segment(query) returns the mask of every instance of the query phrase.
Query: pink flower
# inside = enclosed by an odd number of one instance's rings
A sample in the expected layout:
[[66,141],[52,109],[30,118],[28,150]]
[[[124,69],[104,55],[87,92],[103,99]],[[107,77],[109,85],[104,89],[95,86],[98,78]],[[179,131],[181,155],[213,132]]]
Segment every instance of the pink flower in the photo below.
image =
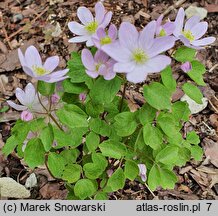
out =
[[103,46],[107,44],[110,44],[114,42],[117,38],[117,29],[115,25],[111,24],[107,32],[104,28],[99,28],[97,31],[97,33],[94,37],[93,35],[92,41],[93,40],[95,46],[99,49]]
[[190,72],[188,71],[192,70],[192,66],[190,62],[187,62],[183,63],[180,67],[185,73]]
[[169,21],[162,25],[163,15],[162,15],[157,19],[156,24],[156,35],[157,37],[166,36],[172,35],[172,34],[175,29],[175,25],[174,23]]
[[145,182],[147,178],[146,174],[147,170],[145,164],[138,164],[139,170],[139,175],[140,175],[143,182]]
[[77,15],[79,19],[82,23],[82,25],[74,21],[67,24],[70,30],[70,31],[79,36],[74,37],[68,41],[71,42],[75,43],[86,42],[87,47],[95,45],[93,44],[92,38],[96,33],[97,29],[101,27],[104,28],[109,24],[112,16],[112,12],[106,12],[104,7],[102,3],[98,2],[95,6],[95,19],[89,9],[85,7],[79,7],[77,11]]
[[86,94],[84,93],[80,93],[79,95],[79,99],[83,104],[85,102],[86,98]]
[[161,54],[174,46],[175,40],[174,36],[169,36],[154,38],[155,33],[156,29],[156,21],[152,21],[144,28],[142,32],[138,32],[135,26],[129,23],[125,22],[122,23],[118,32],[119,40],[111,44],[105,45],[101,49],[106,53],[116,61],[117,61],[114,66],[114,71],[121,73],[127,73],[127,80],[136,83],[143,82],[146,78],[149,73],[154,73],[159,72],[172,62],[168,56]]
[[58,65],[59,63],[59,58],[58,56],[48,57],[44,64],[42,64],[42,61],[38,51],[34,46],[29,46],[31,47],[28,47],[24,56],[23,54],[21,50],[22,49],[18,49],[18,55],[23,69],[26,74],[37,79],[37,80],[41,80],[46,82],[51,83],[57,82],[65,79],[69,76],[65,76],[69,70],[70,69],[61,70],[54,72],[53,72]]
[[86,72],[89,76],[93,78],[97,78],[100,74],[101,75],[103,76],[105,80],[109,80],[113,79],[116,75],[116,74],[113,69],[115,62],[112,58],[111,60],[110,57],[102,51],[100,50],[98,50],[93,59],[92,53],[87,49],[83,49],[82,52],[82,61],[84,65],[86,68]]
[[54,104],[58,103],[58,102],[60,99],[59,95],[55,94],[54,93],[51,97],[51,103]]
[[15,104],[15,103],[10,100],[7,101],[8,104],[15,109],[19,111],[23,111],[28,110],[31,112],[32,111],[42,111],[42,108],[40,104],[37,96],[36,93],[34,86],[30,83],[28,83],[24,90],[24,92],[22,89],[18,88],[16,88],[15,94],[17,98],[22,105]]
[[24,110],[21,114],[21,120],[26,121],[31,121],[33,118],[33,114],[27,110]]
[[201,46],[205,46],[210,44],[214,42],[215,41],[215,37],[208,37],[201,39],[200,39],[206,32],[208,28],[208,23],[206,22],[200,22],[200,17],[198,16],[194,16],[188,19],[184,27],[184,23],[185,13],[183,8],[180,8],[177,15],[175,22],[174,22],[176,27],[173,33],[177,39],[179,39],[183,42],[185,46],[190,47],[196,49],[200,49],[204,48]]

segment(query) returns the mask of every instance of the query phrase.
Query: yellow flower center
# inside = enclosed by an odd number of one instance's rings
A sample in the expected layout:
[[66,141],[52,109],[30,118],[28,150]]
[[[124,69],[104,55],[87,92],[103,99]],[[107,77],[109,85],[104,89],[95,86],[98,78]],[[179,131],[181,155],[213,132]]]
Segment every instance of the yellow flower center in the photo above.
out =
[[162,28],[159,34],[160,37],[165,36],[166,36],[166,31],[163,29]]
[[33,66],[33,71],[39,76],[45,75],[46,74],[50,72],[41,67]]
[[92,21],[94,22],[91,22],[87,25],[85,27],[86,30],[91,34],[95,33],[98,27],[98,23],[96,21]]
[[188,31],[182,31],[182,33],[190,42],[191,40],[191,42],[195,40],[195,38],[190,30],[186,30]]
[[110,44],[112,41],[110,37],[108,36],[105,37],[100,40],[100,44],[103,45]]
[[99,69],[102,64],[101,63],[98,63],[97,65],[96,63],[95,70],[98,72]]
[[133,59],[137,64],[141,64],[145,63],[148,59],[148,57],[145,52],[141,49],[136,49],[133,53]]

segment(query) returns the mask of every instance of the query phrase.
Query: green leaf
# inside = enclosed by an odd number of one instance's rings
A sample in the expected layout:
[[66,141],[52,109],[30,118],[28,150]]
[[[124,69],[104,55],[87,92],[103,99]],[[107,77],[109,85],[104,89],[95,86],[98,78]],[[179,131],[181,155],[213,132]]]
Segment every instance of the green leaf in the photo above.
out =
[[49,123],[47,127],[43,129],[41,133],[40,134],[40,138],[42,142],[42,143],[44,146],[45,151],[49,151],[51,149],[53,142],[54,139],[54,135],[52,127],[50,123]]
[[171,104],[170,99],[171,96],[169,91],[166,87],[159,83],[155,82],[154,82],[148,86],[144,86],[144,96],[147,102],[153,107],[158,110],[169,109],[171,108]]
[[201,161],[202,160],[203,152],[202,148],[200,146],[194,145],[196,146],[191,146],[191,147],[190,151],[191,149],[191,154],[193,158],[197,161]]
[[182,87],[182,88],[186,95],[187,95],[193,100],[197,103],[200,104],[202,104],[202,100],[203,96],[201,92],[198,87],[195,86],[189,83],[185,83]]
[[165,86],[171,93],[175,92],[176,88],[176,83],[175,79],[174,79],[172,74],[172,70],[170,66],[167,66],[161,73],[161,77],[162,81]]
[[48,156],[48,158],[47,165],[49,169],[53,176],[58,177],[56,178],[61,178],[61,176],[65,167],[65,160],[63,156],[59,154],[52,152],[50,152]]
[[177,48],[179,49],[175,52],[174,57],[177,61],[181,62],[192,61],[194,59],[196,52],[196,50],[188,47],[183,46],[179,48]]
[[135,131],[137,127],[137,123],[135,119],[135,114],[131,112],[123,112],[115,116],[115,122],[114,126],[116,130],[118,135],[121,136],[127,136],[131,135]]
[[69,80],[71,79],[67,79],[63,81],[63,85],[62,83],[65,92],[70,93],[79,94],[85,92],[87,90],[87,86],[83,83],[73,83]]
[[75,195],[81,199],[82,200],[83,200],[88,197],[93,196],[96,191],[97,190],[95,185],[91,180],[87,179],[83,179],[79,180],[75,185],[74,190]]
[[81,57],[79,53],[75,52],[74,51],[71,55],[71,59],[67,62],[69,70],[68,75],[71,79],[71,82],[74,83],[80,83],[84,82],[89,79],[91,78],[86,74],[84,65],[83,64],[81,60]]
[[189,131],[186,137],[186,139],[189,143],[197,145],[201,142],[200,141],[199,136],[197,135],[195,131],[191,131],[190,133]]
[[175,136],[179,131],[178,126],[177,128],[176,123],[174,119],[169,116],[171,115],[163,115],[161,116],[162,115],[158,116],[157,121],[158,124],[164,132],[165,134],[171,138],[175,137]]
[[41,94],[45,96],[49,96],[53,94],[55,90],[55,83],[49,83],[39,80],[38,79],[37,89],[40,93]]
[[165,189],[173,189],[175,185],[176,181],[177,183],[177,178],[174,172],[158,165],[159,164],[154,164],[149,173],[148,178],[148,185],[151,190],[155,190],[158,186],[162,186]]
[[147,103],[145,103],[138,112],[138,116],[137,116],[141,124],[144,125],[147,123],[152,123],[156,116],[156,114],[157,110],[155,109]]
[[131,160],[129,160],[125,162],[125,166],[124,171],[125,177],[133,181],[138,175],[139,173],[139,169],[137,163]]
[[90,91],[90,97],[97,103],[104,104],[112,102],[114,98],[119,90],[121,85],[121,79],[117,77],[111,80],[106,80],[102,77],[99,77],[96,81],[93,87]]
[[95,152],[95,151],[98,146],[100,142],[100,137],[96,134],[94,132],[90,132],[86,137],[86,145],[89,151],[91,152]]
[[189,116],[191,115],[191,112],[190,112],[188,104],[186,102],[179,101],[175,102],[172,106],[172,113],[175,119],[179,122],[180,120],[187,121],[189,120]]
[[86,163],[83,167],[84,173],[85,171],[85,176],[90,179],[96,179],[101,175],[104,170],[102,170],[101,166],[98,165],[98,163]]
[[100,114],[101,113],[105,112],[104,111],[104,107],[103,104],[96,103],[92,100],[91,100],[87,102],[86,105],[86,110],[87,114],[95,118],[96,116],[97,118]]
[[[0,113],[1,113],[5,112],[9,110],[9,106],[2,106],[4,107],[0,108]],[[1,120],[1,119],[0,118],[0,120]]]
[[178,157],[176,162],[175,165],[182,166],[184,166],[185,165],[187,161],[189,161],[191,157],[191,153],[190,150],[185,147],[180,147],[178,153],[179,157]]
[[126,152],[126,146],[120,142],[111,140],[109,140],[102,142],[99,146],[99,147],[101,151],[104,156],[113,157],[111,158],[119,159],[124,156],[125,156]]
[[68,164],[65,168],[62,174],[62,179],[68,181],[68,183],[73,183],[79,180],[80,179],[80,175],[82,170],[81,166],[77,164]]
[[12,135],[7,139],[6,143],[3,147],[2,149],[2,153],[6,156],[13,152],[17,145],[22,145],[26,138],[29,131],[28,123],[26,122],[18,121],[15,125],[12,130]]
[[76,162],[79,155],[80,155],[80,151],[77,149],[67,149],[63,150],[60,154],[65,160],[66,164],[76,163],[74,162]]
[[154,128],[151,124],[147,123],[149,124],[145,124],[143,128],[143,136],[145,144],[149,146],[153,149],[155,150],[159,148],[163,142],[163,136],[159,129],[155,127]]
[[26,163],[27,163],[29,167],[33,169],[34,168],[40,165],[43,165],[45,160],[45,151],[42,143],[40,139],[39,138],[35,138],[33,139],[32,139],[28,142],[24,152],[24,159]]
[[101,166],[101,169],[104,170],[105,170],[108,165],[108,162],[106,158],[100,153],[93,153],[92,155],[92,159],[93,163],[98,164],[98,166]]
[[125,176],[123,170],[120,168],[118,168],[112,175],[109,179],[107,185],[109,187],[113,190],[111,191],[116,191],[123,188],[125,184]]
[[94,132],[103,136],[107,136],[110,137],[111,133],[111,127],[104,121],[98,118],[94,118],[96,119],[91,119],[90,124],[90,126],[89,124],[91,130]]
[[179,148],[176,146],[167,146],[158,153],[155,159],[156,162],[160,162],[167,165],[174,164],[179,156],[178,154]]
[[198,61],[194,60],[196,61],[192,61],[191,63],[192,67],[192,69],[187,73],[189,77],[199,85],[203,86],[207,86],[206,85],[203,79],[203,74],[204,74],[206,70],[204,65]]
[[107,193],[103,192],[99,192],[95,195],[94,199],[97,200],[108,200],[108,198]]
[[154,164],[151,169],[148,176],[148,184],[149,188],[153,191],[154,190],[159,186],[161,186],[161,181],[160,174],[161,170],[157,164]]
[[70,104],[66,105],[62,108],[57,111],[56,113],[60,121],[64,124],[70,127],[71,128],[83,127],[87,127],[88,125],[87,119],[87,115],[77,106],[75,105]]

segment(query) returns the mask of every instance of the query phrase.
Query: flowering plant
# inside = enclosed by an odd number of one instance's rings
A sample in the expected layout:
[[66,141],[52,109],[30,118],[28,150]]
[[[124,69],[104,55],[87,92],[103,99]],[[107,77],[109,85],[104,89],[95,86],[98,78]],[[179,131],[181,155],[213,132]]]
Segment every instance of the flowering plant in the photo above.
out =
[[[206,71],[204,66],[195,58],[197,50],[213,42],[215,38],[211,37],[200,39],[207,30],[207,22],[200,22],[199,17],[193,17],[188,20],[183,29],[184,15],[184,9],[180,9],[175,21],[162,24],[163,15],[156,21],[151,21],[139,32],[133,24],[123,22],[118,30],[112,23],[107,30],[112,16],[112,12],[106,12],[103,4],[99,2],[95,7],[96,18],[85,6],[78,9],[77,14],[82,24],[72,21],[68,25],[72,33],[78,35],[68,41],[77,43],[86,42],[86,47],[97,46],[93,49],[84,48],[81,53],[72,53],[66,69],[53,72],[59,63],[58,56],[48,58],[43,65],[39,52],[31,45],[26,51],[24,56],[20,49],[18,53],[21,64],[25,73],[37,80],[37,89],[29,82],[24,91],[16,88],[16,96],[22,106],[8,100],[8,104],[13,108],[22,111],[21,119],[16,122],[11,135],[3,149],[3,154],[8,155],[14,151],[22,158],[31,169],[41,165],[45,164],[52,176],[66,182],[66,186],[69,190],[68,199],[107,199],[109,193],[123,188],[127,179],[132,181],[136,180],[145,184],[151,190],[155,190],[159,185],[163,188],[173,188],[178,179],[172,168],[176,166],[182,166],[192,158],[199,161],[202,156],[202,150],[199,144],[200,140],[195,131],[183,133],[182,128],[183,124],[189,120],[190,111],[187,103],[182,101],[172,102],[172,96],[178,87],[171,66],[172,62],[180,65],[181,73],[185,72],[189,80],[182,85],[182,90],[197,103],[202,103],[202,94],[197,85],[204,86],[203,75]],[[143,85],[143,94],[145,102],[137,111],[131,111],[125,98],[125,91],[129,83],[142,83],[151,73],[160,73],[160,81]]]

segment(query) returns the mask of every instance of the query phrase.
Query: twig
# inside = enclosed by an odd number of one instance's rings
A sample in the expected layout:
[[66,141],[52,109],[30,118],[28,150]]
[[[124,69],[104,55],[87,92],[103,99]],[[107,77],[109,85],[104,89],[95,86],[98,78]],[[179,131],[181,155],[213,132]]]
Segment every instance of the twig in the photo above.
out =
[[173,5],[169,7],[164,11],[163,15],[165,16],[169,14],[172,10],[182,5],[186,0],[180,0],[178,1]]
[[[37,17],[33,19],[30,23],[32,26],[34,24],[36,20],[40,18],[45,12],[48,12],[46,11],[50,8],[48,7],[46,7],[40,14],[36,16]],[[23,31],[24,27],[23,27],[19,29],[8,37],[8,39],[11,39],[12,38],[22,31]]]
[[152,190],[150,189],[146,182],[144,182],[145,185],[154,198],[156,197]]
[[218,110],[217,109],[209,99],[209,102],[212,107],[215,111],[217,114],[218,112]]

